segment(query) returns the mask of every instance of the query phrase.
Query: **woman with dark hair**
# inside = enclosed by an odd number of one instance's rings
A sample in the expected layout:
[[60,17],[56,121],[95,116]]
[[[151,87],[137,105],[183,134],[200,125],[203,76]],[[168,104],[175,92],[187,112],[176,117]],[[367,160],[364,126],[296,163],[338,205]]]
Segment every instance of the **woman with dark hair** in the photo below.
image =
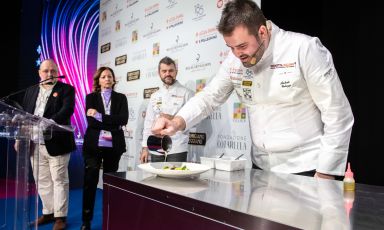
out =
[[93,79],[93,92],[86,96],[86,114],[88,125],[84,137],[83,149],[84,167],[83,203],[82,214],[83,225],[80,229],[90,229],[91,221],[93,217],[93,212],[95,200],[95,196],[99,177],[99,172],[102,166],[104,173],[115,172],[118,170],[119,163],[121,156],[126,150],[124,134],[122,127],[126,125],[128,121],[128,103],[125,95],[114,91],[114,87],[116,83],[115,75],[112,69],[108,67],[100,67],[96,72]]

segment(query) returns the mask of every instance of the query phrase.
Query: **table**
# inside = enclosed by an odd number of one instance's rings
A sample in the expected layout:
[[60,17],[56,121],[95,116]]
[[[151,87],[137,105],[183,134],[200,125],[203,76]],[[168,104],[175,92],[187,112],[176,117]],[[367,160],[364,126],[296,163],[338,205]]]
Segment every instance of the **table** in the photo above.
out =
[[142,171],[130,171],[105,174],[103,181],[103,229],[107,230],[120,229],[227,229],[384,229],[384,187],[360,184],[356,184],[356,191],[351,193],[344,193],[342,181],[338,181],[286,174],[276,173],[253,169],[229,172],[212,169],[194,178],[164,178]]

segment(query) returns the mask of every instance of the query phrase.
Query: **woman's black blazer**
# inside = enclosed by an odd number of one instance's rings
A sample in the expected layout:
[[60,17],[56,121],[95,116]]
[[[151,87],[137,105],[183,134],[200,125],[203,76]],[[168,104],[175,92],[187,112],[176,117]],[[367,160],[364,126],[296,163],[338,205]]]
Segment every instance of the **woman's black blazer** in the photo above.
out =
[[83,148],[83,152],[87,152],[91,154],[97,149],[100,131],[103,130],[110,131],[112,135],[112,139],[113,147],[115,153],[121,154],[126,151],[126,146],[124,134],[122,127],[128,123],[129,114],[128,116],[128,102],[126,97],[124,94],[112,91],[111,98],[111,108],[110,115],[106,115],[103,104],[102,97],[100,92],[95,92],[91,93],[86,96],[86,108],[85,112],[91,108],[95,109],[102,114],[102,122],[101,122],[94,118],[86,115],[88,124],[84,137]]

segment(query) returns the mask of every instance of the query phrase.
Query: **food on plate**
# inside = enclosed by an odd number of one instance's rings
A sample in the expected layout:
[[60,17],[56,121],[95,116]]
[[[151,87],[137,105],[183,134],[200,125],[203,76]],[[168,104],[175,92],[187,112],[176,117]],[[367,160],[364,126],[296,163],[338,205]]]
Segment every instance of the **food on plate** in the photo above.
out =
[[164,166],[163,169],[166,170],[189,170],[186,165],[179,167],[173,166],[169,167],[171,166]]

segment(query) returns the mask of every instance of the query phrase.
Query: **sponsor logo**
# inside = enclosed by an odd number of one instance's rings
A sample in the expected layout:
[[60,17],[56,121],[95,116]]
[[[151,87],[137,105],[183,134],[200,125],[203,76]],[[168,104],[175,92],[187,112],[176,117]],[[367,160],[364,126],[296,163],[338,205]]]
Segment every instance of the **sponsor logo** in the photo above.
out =
[[242,81],[242,77],[240,76],[232,76],[231,74],[230,79],[233,81]]
[[221,120],[222,118],[222,114],[219,106],[218,108],[213,111],[207,118],[207,119],[212,120]]
[[248,81],[244,80],[243,82],[242,80],[242,86],[247,87],[251,87],[252,85],[252,81]]
[[130,18],[127,22],[127,23],[124,24],[125,27],[131,27],[139,21],[139,18],[138,17],[134,17],[134,13],[132,11]]
[[192,72],[201,71],[206,69],[206,68],[211,66],[211,64],[210,62],[206,62],[200,61],[201,57],[199,53],[195,56],[196,63],[185,67],[185,70]]
[[157,77],[158,75],[158,67],[156,66],[157,67],[153,67],[147,68],[145,76],[147,78]]
[[120,31],[121,27],[120,19],[119,21],[118,19],[115,23],[115,32],[116,32]]
[[101,29],[100,34],[101,37],[104,37],[109,35],[109,33],[110,35],[112,30],[111,26],[107,26],[109,27],[104,27],[106,28]]
[[132,43],[136,43],[138,40],[138,31],[137,30],[133,30],[132,33],[131,41]]
[[252,70],[247,68],[245,71],[245,75],[243,77],[246,79],[252,79],[253,77],[253,71]]
[[136,0],[127,0],[127,8],[128,8],[134,5],[140,1]]
[[203,90],[206,84],[206,79],[197,79],[196,82],[196,93],[197,93]]
[[128,41],[127,37],[122,37],[124,38],[117,39],[115,44],[115,48],[117,48],[121,47],[126,46],[126,45],[128,42]]
[[155,3],[157,4],[154,4],[148,7],[146,7],[144,11],[145,11],[145,17],[148,17],[153,15],[159,12],[159,3]]
[[233,117],[234,121],[238,121],[245,120],[246,118],[246,107],[241,103],[234,103],[233,110]]
[[171,29],[183,24],[184,20],[184,15],[182,14],[178,14],[174,16],[172,16],[166,19],[166,29]]
[[207,42],[218,38],[217,32],[218,33],[217,29],[214,27],[210,27],[212,28],[205,29],[195,33],[195,43],[198,44]]
[[175,41],[175,43],[174,44],[167,48],[166,49],[167,52],[177,52],[182,50],[189,45],[187,44],[189,43],[180,41],[180,39],[179,35],[177,35]]
[[243,73],[243,69],[237,68],[233,68],[232,66],[229,70],[229,74],[242,75]]
[[121,55],[123,56],[116,57],[115,60],[115,66],[121,65],[126,63],[127,61],[127,55]]
[[193,145],[205,145],[206,143],[206,133],[202,133],[190,132],[189,135],[189,140],[188,144]]
[[104,53],[110,51],[111,47],[111,43],[107,43],[101,46],[101,51],[100,49],[101,53]]
[[140,79],[140,70],[137,70],[133,71],[127,72],[127,81],[137,80]]
[[159,87],[156,87],[152,88],[148,88],[144,89],[143,94],[143,98],[145,99],[149,99],[153,93],[157,91],[158,89],[159,91]]
[[202,19],[206,16],[205,12],[204,7],[203,5],[198,3],[194,5],[194,12],[195,16],[191,20],[198,21]]
[[222,148],[236,150],[246,150],[247,148],[247,137],[245,136],[239,136],[225,135],[219,134],[218,137],[217,142],[217,146],[218,148]]
[[136,120],[136,113],[133,107],[129,107],[128,109],[129,117],[129,121],[133,121]]
[[168,4],[167,4],[166,8],[169,9],[173,8],[178,2],[175,0],[168,0]]
[[286,68],[292,68],[296,67],[296,62],[291,62],[293,63],[276,64],[270,65],[270,69]]
[[141,50],[140,50],[133,52],[132,56],[131,61],[137,61],[142,60],[147,58],[147,53],[145,49]]
[[243,98],[247,100],[252,100],[252,89],[250,88],[243,88]]
[[158,56],[160,53],[160,43],[158,42],[153,44],[152,55],[154,56]]
[[123,10],[121,6],[118,5],[120,4],[115,4],[115,6],[111,14],[112,17],[115,17],[119,15]]
[[142,36],[145,38],[150,38],[154,36],[162,30],[155,27],[153,21],[150,26],[150,30]]
[[100,14],[100,18],[101,22],[105,22],[107,19],[107,15],[106,11],[104,11]]

